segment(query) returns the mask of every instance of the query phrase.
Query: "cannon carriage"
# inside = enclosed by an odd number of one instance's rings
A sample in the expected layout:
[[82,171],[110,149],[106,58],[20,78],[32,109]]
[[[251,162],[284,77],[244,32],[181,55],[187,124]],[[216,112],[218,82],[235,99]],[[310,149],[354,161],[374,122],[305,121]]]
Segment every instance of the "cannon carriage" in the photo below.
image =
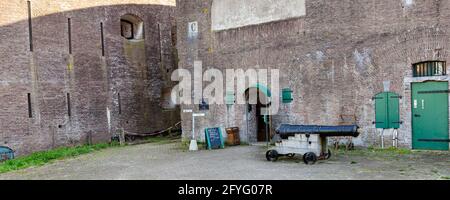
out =
[[275,143],[275,146],[267,151],[266,155],[267,161],[275,161],[282,156],[293,157],[296,155],[302,155],[305,164],[313,164],[319,160],[325,160],[331,158],[331,151],[328,147],[328,137],[342,137],[346,136],[351,137],[359,137],[358,126],[354,125],[332,126],[302,125],[296,125],[282,124],[276,131],[277,134],[281,139]]

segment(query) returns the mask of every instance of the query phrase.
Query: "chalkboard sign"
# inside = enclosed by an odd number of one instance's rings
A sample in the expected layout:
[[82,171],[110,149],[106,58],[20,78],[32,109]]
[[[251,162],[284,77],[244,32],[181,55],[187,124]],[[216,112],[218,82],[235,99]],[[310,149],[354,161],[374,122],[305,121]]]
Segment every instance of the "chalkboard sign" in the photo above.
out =
[[220,128],[209,128],[205,129],[205,136],[207,143],[207,147],[209,150],[213,149],[217,149],[224,148],[224,143],[221,130]]

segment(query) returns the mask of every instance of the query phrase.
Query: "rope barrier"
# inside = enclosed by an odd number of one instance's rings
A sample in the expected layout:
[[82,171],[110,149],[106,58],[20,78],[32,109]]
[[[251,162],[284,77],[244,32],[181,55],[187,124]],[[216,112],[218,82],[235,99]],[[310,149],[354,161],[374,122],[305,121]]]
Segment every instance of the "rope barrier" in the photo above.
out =
[[156,132],[152,133],[136,133],[124,130],[125,129],[122,129],[125,135],[136,136],[143,136],[141,137],[150,136],[154,136],[159,135],[173,129],[181,124],[181,121],[172,126],[168,128],[161,131]]

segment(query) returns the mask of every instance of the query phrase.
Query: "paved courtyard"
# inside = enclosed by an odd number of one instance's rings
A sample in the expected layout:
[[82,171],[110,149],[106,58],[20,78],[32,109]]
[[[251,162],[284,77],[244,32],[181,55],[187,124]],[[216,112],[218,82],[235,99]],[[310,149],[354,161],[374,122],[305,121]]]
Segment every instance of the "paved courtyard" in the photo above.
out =
[[366,150],[360,150],[349,152],[339,151],[328,161],[321,161],[314,165],[304,165],[300,158],[290,159],[282,159],[276,162],[268,162],[265,158],[265,148],[260,146],[247,146],[231,147],[223,150],[192,152],[185,151],[176,143],[168,144],[147,144],[109,149],[71,159],[62,160],[40,167],[32,168],[0,175],[0,179],[133,179],[168,179],[172,180],[177,179],[265,179],[274,180],[285,179],[365,179],[434,179],[443,180],[450,179],[450,152],[381,152]]

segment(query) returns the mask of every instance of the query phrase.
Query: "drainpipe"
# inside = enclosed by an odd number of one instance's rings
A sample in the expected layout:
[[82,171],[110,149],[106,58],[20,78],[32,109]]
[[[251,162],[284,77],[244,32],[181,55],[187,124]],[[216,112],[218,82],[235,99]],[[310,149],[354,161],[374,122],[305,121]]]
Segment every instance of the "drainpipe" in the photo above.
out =
[[384,133],[385,129],[382,129],[381,134],[381,148],[384,149]]

